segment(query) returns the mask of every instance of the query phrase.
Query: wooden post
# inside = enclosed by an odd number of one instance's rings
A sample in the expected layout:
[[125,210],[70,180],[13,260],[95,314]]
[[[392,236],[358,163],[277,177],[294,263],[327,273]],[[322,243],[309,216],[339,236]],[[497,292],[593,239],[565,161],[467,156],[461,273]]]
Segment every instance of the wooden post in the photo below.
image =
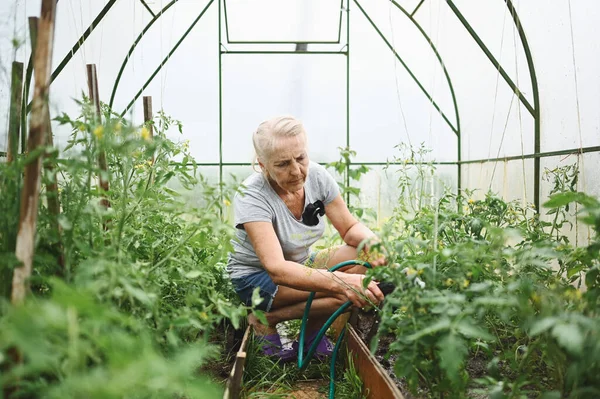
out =
[[152,97],[150,96],[144,96],[143,99],[144,117],[144,121],[147,125],[150,135],[151,139],[153,136],[153,124],[148,124],[149,121],[150,123],[153,119],[152,102]]
[[18,153],[20,129],[21,110],[23,79],[23,63],[14,61],[12,65],[11,94],[11,98],[9,120],[9,124],[7,158],[7,162],[10,163],[15,159]]
[[11,300],[13,304],[20,304],[24,301],[27,290],[27,280],[31,276],[34,247],[34,241],[37,222],[42,154],[39,148],[45,144],[48,125],[46,121],[48,101],[54,33],[54,24],[56,12],[56,0],[42,0],[38,39],[34,59],[35,81],[28,141],[28,154],[39,152],[36,158],[25,167],[24,180],[21,196],[20,218],[16,246],[16,257],[23,264],[14,270]]
[[[46,183],[46,197],[48,209],[51,216],[51,225],[57,236],[57,243],[56,247],[57,255],[57,260],[60,267],[60,271],[58,275],[63,277],[66,276],[64,253],[62,242],[62,230],[58,222],[58,218],[60,214],[60,202],[56,178],[54,160],[46,159],[43,164],[46,174],[52,178],[51,182]],[[32,53],[35,53],[37,41],[37,33],[38,18],[29,17],[30,38]],[[51,125],[51,120],[49,112],[49,107],[45,107],[46,138],[46,143],[49,147],[53,147],[53,135]]]
[[[152,98],[151,96],[143,96],[143,105],[144,119],[145,125],[149,132],[150,140],[154,139],[153,138],[153,123]],[[152,164],[154,164],[155,158],[154,153],[151,160]]]
[[[98,87],[96,64],[87,64],[86,67],[87,72],[88,88],[89,97],[96,110],[97,121],[98,125],[102,123],[102,119]],[[107,174],[108,170],[107,166],[106,155],[104,151],[100,149],[98,157],[98,161],[100,169]],[[109,181],[100,173],[99,180],[101,189],[106,193],[109,189]],[[104,195],[100,204],[107,208],[110,207],[110,203]],[[107,228],[106,223],[103,227]]]

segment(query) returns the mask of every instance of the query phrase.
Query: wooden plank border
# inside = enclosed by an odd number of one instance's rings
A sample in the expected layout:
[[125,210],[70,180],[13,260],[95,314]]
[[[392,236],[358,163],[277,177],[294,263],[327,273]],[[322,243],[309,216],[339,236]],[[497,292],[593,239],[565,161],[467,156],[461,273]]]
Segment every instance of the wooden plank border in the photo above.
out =
[[350,356],[352,356],[357,373],[363,382],[363,392],[368,398],[379,399],[386,399],[390,398],[399,399],[404,399],[402,394],[392,379],[371,353],[366,345],[361,339],[353,327],[349,324],[347,327],[347,348]]
[[249,324],[244,334],[239,350],[236,355],[236,359],[229,376],[223,398],[226,399],[236,399],[240,397],[240,393],[245,363],[247,355],[246,350],[252,328]]

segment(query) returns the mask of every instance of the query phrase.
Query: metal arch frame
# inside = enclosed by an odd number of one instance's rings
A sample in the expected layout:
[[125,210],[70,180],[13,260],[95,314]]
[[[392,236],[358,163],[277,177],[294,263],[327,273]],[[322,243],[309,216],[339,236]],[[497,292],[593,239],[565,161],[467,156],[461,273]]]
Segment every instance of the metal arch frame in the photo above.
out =
[[358,0],[354,1],[367,19],[385,43],[407,71],[421,90],[430,101],[432,106],[435,108],[457,137],[457,189],[460,193],[462,186],[462,170],[460,161],[462,156],[461,151],[461,141],[460,118],[455,93],[451,79],[443,61],[433,42],[413,16],[423,3],[423,0],[418,4],[413,12],[409,13],[399,4],[394,0],[388,0],[396,7],[414,24],[425,39],[426,39],[440,64],[445,75],[452,98],[455,113],[456,123],[456,127],[452,124],[432,97],[427,91],[393,47],[358,2]]
[[[535,69],[532,56],[526,36],[516,10],[511,0],[504,0],[516,27],[525,53],[530,76],[534,100],[534,105],[532,106],[523,95],[519,88],[512,81],[500,64],[494,57],[489,50],[454,4],[452,0],[446,0],[450,8],[494,66],[515,94],[531,114],[534,119],[534,155],[540,155],[541,147],[541,139],[540,108],[539,91]],[[540,206],[540,183],[541,179],[540,172],[540,156],[534,156],[534,204],[537,212],[539,212]],[[480,163],[487,162],[496,158],[489,158],[469,163]],[[519,159],[526,158],[523,154]]]
[[[394,0],[389,0],[410,19],[428,41],[444,70],[453,98],[457,123],[456,128],[445,118],[457,136],[459,149],[457,162],[434,162],[440,165],[458,165],[458,187],[461,187],[461,165],[468,164],[529,159],[534,159],[534,203],[539,210],[540,180],[540,158],[579,153],[600,152],[600,146],[595,146],[541,153],[541,146],[539,91],[532,57],[525,33],[512,0],[504,0],[516,26],[527,60],[533,91],[534,103],[532,107],[519,89],[511,80],[451,0],[446,0],[451,9],[495,67],[496,66],[506,82],[532,115],[535,122],[534,153],[530,154],[504,157],[472,160],[461,160],[460,143],[460,126],[458,110],[450,77],[437,50],[422,28],[413,17],[426,0],[421,0],[410,14]],[[225,9],[226,0],[217,0],[219,5],[219,48],[219,163],[196,163],[201,166],[219,166],[219,180],[222,184],[222,166],[247,165],[246,163],[229,163],[223,162],[222,152],[223,148],[222,137],[222,79],[221,58],[223,54],[336,54],[345,55],[347,59],[347,93],[346,144],[350,146],[349,98],[350,74],[349,70],[350,54],[350,0],[347,0],[346,15],[347,43],[340,51],[322,51],[318,52],[302,51],[265,52],[255,51],[223,51],[221,22],[222,14],[221,1]],[[52,73],[52,81],[57,77],[116,2],[116,0],[109,1]],[[195,20],[129,104],[129,108],[169,59],[209,7],[216,0],[210,0],[199,17]],[[232,44],[339,44],[341,40],[342,18],[344,0],[341,0],[340,18],[337,42],[321,42],[317,41],[299,42],[274,41],[270,42],[248,42],[226,41]],[[157,14],[153,13],[144,0],[140,0],[153,17],[140,36],[136,39],[122,65],[122,70],[143,35],[158,18],[172,5],[179,0],[173,0]],[[395,50],[390,45],[374,23],[365,12],[365,15],[398,59],[404,64]],[[27,74],[23,93],[28,94],[31,77],[31,72]],[[384,162],[356,162],[352,165],[384,165],[389,164]],[[122,73],[121,70],[115,83],[111,97],[111,105]],[[24,121],[29,107],[26,103],[26,97],[24,94],[23,110],[22,116]],[[434,102],[412,74],[416,82],[430,99],[435,108]],[[353,0],[361,10],[358,0]],[[228,39],[227,18],[226,20],[226,32]],[[436,107],[439,113],[444,117],[440,109]],[[0,151],[0,156],[5,155]]]

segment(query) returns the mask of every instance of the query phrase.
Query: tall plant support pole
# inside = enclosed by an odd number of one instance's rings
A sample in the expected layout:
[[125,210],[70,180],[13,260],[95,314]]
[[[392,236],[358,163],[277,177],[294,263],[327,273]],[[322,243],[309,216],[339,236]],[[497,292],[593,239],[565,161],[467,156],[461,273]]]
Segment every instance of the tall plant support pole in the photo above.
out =
[[[145,125],[149,132],[150,139],[153,140],[153,123],[152,98],[151,96],[143,96],[143,107],[144,119]],[[153,165],[155,161],[154,153],[151,159]]]
[[[62,230],[58,222],[58,218],[60,214],[60,205],[58,189],[55,173],[54,159],[45,159],[43,165],[46,172],[46,175],[50,177],[50,181],[46,183],[46,197],[49,214],[51,215],[51,229],[55,232],[57,239],[56,249],[58,254],[57,259],[59,266],[59,271],[58,275],[65,277],[66,275],[64,253],[62,242]],[[36,17],[30,17],[29,19],[31,50],[34,54],[37,42],[37,27],[40,20]],[[51,125],[51,120],[49,112],[49,107],[45,107],[45,121],[47,126],[46,143],[48,147],[53,147],[53,137]]]
[[47,113],[50,78],[53,49],[54,27],[56,12],[56,0],[42,0],[41,13],[39,24],[39,31],[34,60],[35,78],[34,93],[28,141],[28,151],[30,155],[36,154],[35,158],[25,167],[24,182],[21,197],[20,218],[16,246],[16,257],[23,264],[14,270],[11,300],[13,304],[22,304],[25,298],[27,289],[27,280],[31,276],[39,198],[40,175],[43,149],[41,148],[45,143],[48,125],[46,117]]
[[17,62],[12,62],[11,95],[9,122],[7,163],[11,163],[15,159],[18,153],[20,129],[20,121],[23,79],[23,63]]
[[[222,197],[223,187],[222,185],[223,181],[223,170],[222,143],[223,129],[222,124],[223,120],[222,113],[222,97],[223,99],[222,90],[222,53],[221,48],[222,44],[221,5],[222,0],[218,0],[218,66],[219,80],[218,84],[219,108],[219,187],[221,195],[220,196],[221,204],[223,201],[223,195]],[[222,217],[222,211],[220,211],[221,215]]]
[[[350,147],[350,0],[347,0],[346,12],[347,16],[346,23],[347,24],[346,31],[346,93],[346,146],[349,151]],[[346,168],[346,180],[345,182],[346,188],[349,187],[350,181],[350,165],[351,164],[347,163]],[[350,193],[347,189],[346,196],[346,203],[350,205]],[[341,18],[340,23],[341,25]]]
[[[89,98],[95,109],[96,117],[96,122],[99,126],[102,122],[102,119],[98,87],[96,64],[87,64],[86,66]],[[100,187],[103,192],[103,195],[100,204],[106,208],[110,207],[110,203],[104,194],[108,192],[109,188],[109,183],[107,179],[108,173],[106,155],[104,151],[100,149],[98,156],[98,163],[101,171],[99,178]],[[107,225],[103,224],[106,230]]]

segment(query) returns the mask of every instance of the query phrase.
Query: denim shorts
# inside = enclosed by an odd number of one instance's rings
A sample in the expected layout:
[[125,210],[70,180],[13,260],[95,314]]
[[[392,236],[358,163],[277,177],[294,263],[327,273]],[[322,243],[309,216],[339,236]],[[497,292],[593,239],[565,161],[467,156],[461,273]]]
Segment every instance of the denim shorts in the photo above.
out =
[[239,278],[232,278],[231,281],[236,292],[244,304],[248,306],[252,306],[252,295],[255,288],[259,287],[259,295],[263,300],[256,308],[269,313],[275,296],[278,290],[278,286],[272,280],[266,270],[262,270],[255,273]]
[[[255,308],[269,313],[271,309],[273,301],[278,291],[279,286],[275,284],[265,269],[240,278],[231,278],[231,281],[236,292],[244,304],[248,306],[252,306],[252,295],[255,288],[259,287],[259,295],[264,300]],[[311,252],[309,258],[304,264],[308,266],[313,265],[317,252]]]

